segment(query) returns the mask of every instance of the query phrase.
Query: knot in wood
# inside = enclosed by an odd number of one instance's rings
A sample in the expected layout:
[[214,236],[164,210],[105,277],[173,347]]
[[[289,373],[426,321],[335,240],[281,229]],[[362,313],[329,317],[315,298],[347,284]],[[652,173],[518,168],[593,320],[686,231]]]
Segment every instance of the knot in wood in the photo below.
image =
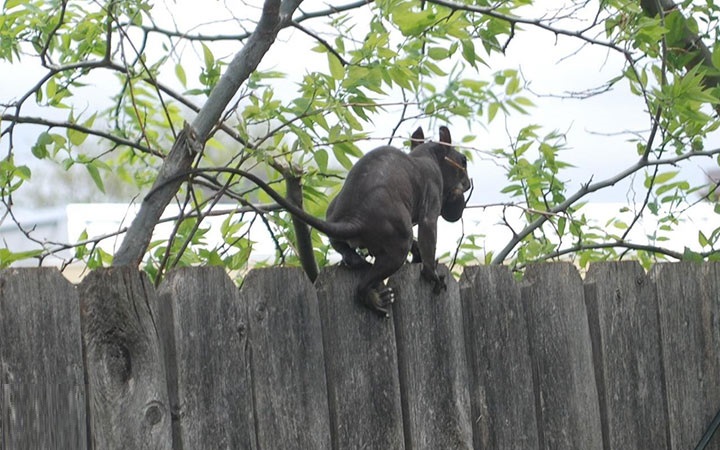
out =
[[103,352],[103,363],[108,374],[119,384],[126,384],[132,376],[132,363],[129,349],[122,343],[114,341],[106,343],[104,354]]
[[162,421],[164,415],[163,410],[161,403],[156,401],[152,401],[146,406],[145,413],[145,419],[146,423],[152,426],[156,425]]
[[256,321],[261,322],[264,320],[267,314],[267,307],[265,303],[259,303],[256,308],[255,313],[255,317]]
[[245,323],[239,323],[237,327],[237,331],[238,335],[241,340],[245,338],[247,333],[247,328]]

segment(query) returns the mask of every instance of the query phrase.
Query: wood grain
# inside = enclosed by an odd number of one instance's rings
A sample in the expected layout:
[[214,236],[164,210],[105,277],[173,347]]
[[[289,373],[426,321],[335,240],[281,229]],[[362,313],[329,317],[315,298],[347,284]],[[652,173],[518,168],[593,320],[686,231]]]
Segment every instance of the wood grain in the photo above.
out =
[[339,266],[322,270],[316,283],[323,329],[331,429],[333,449],[373,449],[396,450],[404,449],[402,414],[394,326],[392,319],[379,318],[376,314],[358,303],[356,297],[356,287],[362,274]]
[[171,422],[165,368],[156,321],[150,306],[155,300],[155,290],[145,275],[130,267],[95,270],[85,278],[79,287],[81,306],[83,339],[87,374],[90,424],[93,449],[172,449]]
[[0,270],[0,362],[2,381],[0,385],[0,433],[4,449],[87,448],[85,392],[78,294],[73,286],[54,268],[28,269]]
[[397,298],[393,308],[397,341],[406,448],[417,449],[472,449],[472,430],[468,376],[463,331],[463,319],[458,284],[443,265],[437,271],[446,277],[447,290],[433,294],[433,284],[420,277],[421,264],[404,265],[387,283],[394,288]]
[[169,397],[173,406],[173,435],[176,449],[181,442],[183,449],[213,448],[256,449],[252,391],[247,340],[247,305],[240,299],[238,290],[221,267],[179,269],[170,273],[158,290],[157,316],[162,339],[168,376]]
[[533,387],[532,368],[529,350],[527,326],[522,306],[520,287],[507,268],[498,266],[465,268],[461,281],[461,293],[463,305],[465,343],[470,374],[469,381],[471,396],[474,449],[534,449],[539,448]]

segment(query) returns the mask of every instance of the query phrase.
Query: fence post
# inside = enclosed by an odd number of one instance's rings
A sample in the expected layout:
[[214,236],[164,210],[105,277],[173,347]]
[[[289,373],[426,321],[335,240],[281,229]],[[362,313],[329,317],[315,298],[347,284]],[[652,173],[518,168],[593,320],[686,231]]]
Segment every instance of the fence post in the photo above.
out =
[[593,450],[603,448],[600,418],[591,346],[582,281],[575,267],[568,263],[549,263],[528,267],[522,289],[522,298],[528,330],[535,391],[535,407],[538,414],[538,428],[540,448],[549,449],[573,449]]
[[0,270],[0,429],[0,444],[6,449],[87,449],[85,388],[82,357],[81,333],[78,296],[73,286],[54,268],[26,268]]
[[400,450],[404,449],[402,417],[395,337],[393,320],[380,318],[372,311],[359,305],[356,299],[356,286],[363,271],[352,271],[343,267],[330,267],[322,270],[316,283],[323,327],[323,340],[325,352],[331,432],[333,449],[369,449]]
[[95,449],[112,450],[119,449],[172,449],[171,424],[164,361],[160,346],[156,320],[150,307],[155,301],[155,290],[145,275],[130,267],[119,267],[93,271],[84,279],[79,288],[85,361],[87,374],[91,440]]
[[528,331],[522,307],[520,288],[507,267],[498,266],[465,267],[461,280],[461,290],[471,395],[474,448],[479,449],[501,449],[534,450],[539,448],[531,363],[528,345]]
[[415,450],[424,449],[472,449],[472,426],[470,416],[470,403],[463,329],[463,318],[458,284],[445,266],[438,267],[439,273],[445,276],[447,290],[437,294],[433,294],[433,284],[423,279],[420,274],[421,264],[406,264],[388,281],[395,291],[397,299],[393,307],[393,315],[397,339],[399,371],[400,375],[406,448]]
[[253,269],[246,277],[239,295],[248,309],[250,357],[251,361],[258,449],[315,449],[322,450],[330,448],[330,433],[321,326],[315,289],[301,269],[296,268]]
[[660,450],[669,448],[667,428],[667,413],[664,395],[665,390],[660,343],[657,300],[654,284],[647,278],[644,269],[636,262],[592,263],[585,280],[585,297],[595,357],[595,369],[603,423],[603,431],[606,447],[611,449],[650,448]]
[[[656,283],[667,394],[668,415],[671,449],[687,449],[695,447],[720,407],[720,314],[720,263],[688,263],[656,264],[650,272],[650,278]],[[720,448],[717,444],[713,448]]]
[[239,299],[238,290],[221,267],[193,267],[174,270],[165,278],[158,291],[157,317],[166,361],[169,396],[173,412],[173,439],[176,449],[256,449],[252,394],[247,345],[247,306]]

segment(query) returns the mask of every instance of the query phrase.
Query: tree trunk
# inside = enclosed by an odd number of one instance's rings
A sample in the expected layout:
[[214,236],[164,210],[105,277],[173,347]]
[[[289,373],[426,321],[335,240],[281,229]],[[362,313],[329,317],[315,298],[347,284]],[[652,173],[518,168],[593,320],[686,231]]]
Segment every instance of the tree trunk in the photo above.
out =
[[[675,13],[680,15],[684,24],[682,38],[677,42],[668,43],[670,46],[679,47],[685,52],[693,56],[684,64],[687,71],[699,65],[706,67],[711,73],[717,72],[712,61],[712,52],[705,44],[700,37],[687,26],[687,19],[682,15],[677,6],[672,0],[641,0],[640,3],[643,10],[648,17],[653,17],[661,13],[664,14]],[[704,79],[705,87],[710,88],[720,86],[720,77],[716,75],[705,74]]]
[[184,181],[177,176],[190,169],[197,154],[209,137],[225,109],[239,88],[255,70],[276,39],[278,32],[292,20],[292,15],[302,0],[265,0],[261,17],[254,32],[248,39],[244,47],[238,52],[217,84],[212,91],[206,103],[190,125],[186,124],[163,163],[152,189],[152,194],[143,200],[138,214],[129,228],[120,247],[114,256],[113,266],[131,265],[138,266],[149,244],[153,230],[163,212]]

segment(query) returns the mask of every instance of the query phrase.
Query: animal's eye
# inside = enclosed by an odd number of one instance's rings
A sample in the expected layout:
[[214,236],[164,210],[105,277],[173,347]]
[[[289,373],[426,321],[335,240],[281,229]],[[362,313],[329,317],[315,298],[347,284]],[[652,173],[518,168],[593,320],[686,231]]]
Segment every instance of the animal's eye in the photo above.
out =
[[463,154],[461,157],[461,162],[463,167],[466,168],[467,166],[467,159]]

